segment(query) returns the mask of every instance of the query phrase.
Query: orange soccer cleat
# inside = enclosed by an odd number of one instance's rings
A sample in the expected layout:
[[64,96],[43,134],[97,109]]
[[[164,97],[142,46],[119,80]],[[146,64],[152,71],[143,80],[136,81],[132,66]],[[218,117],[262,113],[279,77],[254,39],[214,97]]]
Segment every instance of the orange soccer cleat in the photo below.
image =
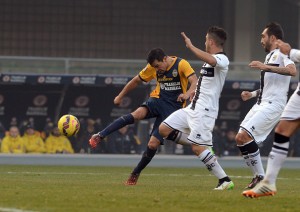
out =
[[90,138],[89,142],[90,146],[94,149],[96,148],[99,143],[100,143],[102,139],[100,135],[99,134],[95,134]]

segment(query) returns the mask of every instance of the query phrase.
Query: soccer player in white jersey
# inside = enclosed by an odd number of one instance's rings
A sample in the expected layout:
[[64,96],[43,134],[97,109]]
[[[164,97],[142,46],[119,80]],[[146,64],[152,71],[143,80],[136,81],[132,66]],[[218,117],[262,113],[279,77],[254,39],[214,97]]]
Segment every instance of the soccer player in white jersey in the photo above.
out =
[[185,41],[187,47],[199,58],[205,62],[201,70],[194,96],[190,103],[186,108],[180,109],[174,112],[166,119],[162,123],[159,128],[160,133],[166,140],[170,140],[181,144],[185,143],[191,145],[193,151],[198,158],[206,165],[207,169],[215,175],[219,179],[218,184],[214,190],[228,190],[233,189],[234,185],[217,161],[217,159],[208,148],[212,146],[212,133],[218,113],[219,105],[219,99],[225,80],[228,70],[229,61],[223,50],[223,46],[226,40],[227,36],[226,32],[221,27],[212,26],[207,31],[205,44],[206,48],[206,51],[202,51],[193,45],[190,39],[186,36],[184,32],[181,33]]
[[251,92],[247,91],[243,91],[241,95],[243,100],[245,101],[253,97],[258,97],[257,103],[250,110],[240,125],[240,129],[236,137],[236,142],[248,167],[252,170],[253,178],[249,185],[245,188],[250,189],[263,179],[265,174],[260,155],[258,144],[264,141],[268,135],[279,121],[282,112],[286,104],[289,85],[291,76],[296,75],[296,68],[294,62],[289,59],[286,55],[282,54],[278,48],[276,43],[278,39],[283,39],[283,31],[280,25],[277,23],[272,22],[265,27],[261,35],[261,43],[266,52],[268,53],[264,63],[257,61],[253,61],[248,65],[252,68],[261,71],[260,88],[259,90]]
[[[255,198],[264,196],[275,195],[277,191],[276,186],[276,180],[283,163],[288,154],[289,142],[291,136],[295,134],[300,127],[300,82],[299,80],[298,87],[290,98],[281,116],[279,124],[276,126],[274,139],[273,146],[269,155],[267,166],[266,175],[263,181],[257,184],[253,189],[245,191],[242,194],[247,197]],[[300,50],[292,49],[289,44],[279,40],[277,42],[279,48],[282,53],[288,55],[295,62],[300,62]]]

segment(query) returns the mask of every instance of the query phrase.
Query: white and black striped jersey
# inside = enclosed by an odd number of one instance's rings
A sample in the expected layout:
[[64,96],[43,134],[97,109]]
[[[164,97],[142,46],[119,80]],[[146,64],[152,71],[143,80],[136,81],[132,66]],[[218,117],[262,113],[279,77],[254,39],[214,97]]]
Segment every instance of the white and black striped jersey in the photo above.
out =
[[[258,103],[259,105],[261,101],[272,102],[276,102],[282,104],[286,104],[290,80],[292,76],[286,75],[284,75],[276,73],[269,71],[263,71],[262,69],[261,73],[260,86],[260,94],[258,97]],[[289,59],[287,55],[282,54],[279,49],[276,49],[272,51],[267,55],[264,63],[268,65],[279,67],[285,67],[289,65],[295,63],[290,59]]]
[[[289,54],[291,60],[295,62],[300,62],[300,50],[296,49],[291,49],[290,54],[290,56]],[[299,75],[298,89],[297,94],[300,95],[300,77]]]
[[206,63],[202,66],[198,80],[196,91],[192,101],[186,109],[188,110],[190,109],[200,111],[205,111],[208,116],[215,118],[217,118],[218,114],[219,106],[219,98],[224,85],[225,79],[228,72],[229,61],[227,56],[222,52],[215,54],[211,56],[215,57],[217,62],[215,68]]

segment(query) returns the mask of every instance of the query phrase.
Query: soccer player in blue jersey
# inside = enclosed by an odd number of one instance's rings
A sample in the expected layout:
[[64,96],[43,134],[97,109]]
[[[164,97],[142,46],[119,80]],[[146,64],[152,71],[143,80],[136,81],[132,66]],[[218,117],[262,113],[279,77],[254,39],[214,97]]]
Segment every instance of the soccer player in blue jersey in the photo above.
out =
[[[151,93],[149,99],[145,102],[133,112],[119,118],[114,121],[104,129],[98,133],[93,135],[89,141],[92,148],[95,148],[100,141],[113,132],[125,126],[133,123],[138,120],[156,118],[150,137],[146,151],[144,152],[140,161],[134,169],[125,183],[127,185],[135,185],[141,172],[150,162],[156,153],[158,147],[163,141],[163,137],[159,134],[158,129],[161,122],[170,114],[186,105],[186,100],[190,99],[196,87],[197,77],[193,69],[185,59],[173,56],[169,56],[160,48],[155,48],[150,51],[147,58],[148,63],[144,69],[140,71],[138,75],[128,82],[119,94],[115,97],[114,102],[116,105],[120,104],[124,96],[143,82],[148,82],[152,80],[156,80],[156,88]],[[191,86],[188,88],[188,83]]]

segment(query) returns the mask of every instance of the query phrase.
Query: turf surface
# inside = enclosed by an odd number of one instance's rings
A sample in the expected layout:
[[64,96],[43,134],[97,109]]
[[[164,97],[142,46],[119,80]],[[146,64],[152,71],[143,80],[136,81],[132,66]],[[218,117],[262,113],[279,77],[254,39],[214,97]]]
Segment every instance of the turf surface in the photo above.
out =
[[277,184],[278,194],[273,197],[267,197],[256,199],[247,199],[240,194],[251,179],[248,169],[225,169],[236,185],[233,191],[212,191],[218,180],[203,168],[160,168],[148,167],[142,174],[136,186],[127,186],[123,184],[131,170],[131,167],[95,167],[53,166],[1,165],[0,170],[0,211],[106,211],[211,211],[299,211],[300,192],[300,170],[294,169],[282,169]]

